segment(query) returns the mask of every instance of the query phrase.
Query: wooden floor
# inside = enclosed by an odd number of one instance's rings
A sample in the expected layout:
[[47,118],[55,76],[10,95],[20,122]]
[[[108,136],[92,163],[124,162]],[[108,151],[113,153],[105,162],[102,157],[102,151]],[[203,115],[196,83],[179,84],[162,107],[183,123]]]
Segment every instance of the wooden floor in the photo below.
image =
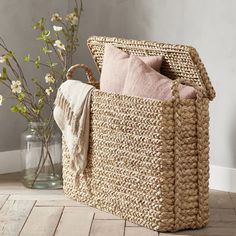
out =
[[200,230],[194,230],[182,231],[173,234],[169,233],[158,233],[138,226],[112,215],[81,204],[68,199],[64,196],[62,190],[32,190],[24,188],[16,179],[16,175],[0,175],[0,236],[13,236],[17,235],[26,236],[49,236],[53,235],[60,236],[122,236],[167,236],[176,235],[189,236],[193,235],[204,236],[236,236],[236,193],[230,193],[211,190],[210,194],[210,222],[208,226]]

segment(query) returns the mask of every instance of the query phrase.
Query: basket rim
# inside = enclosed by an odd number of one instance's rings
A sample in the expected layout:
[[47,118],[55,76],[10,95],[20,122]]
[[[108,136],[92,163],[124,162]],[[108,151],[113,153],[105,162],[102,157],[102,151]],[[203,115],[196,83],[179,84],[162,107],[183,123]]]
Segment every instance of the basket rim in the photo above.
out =
[[180,53],[187,54],[191,57],[192,61],[195,66],[200,79],[208,94],[209,99],[212,100],[215,98],[215,91],[209,78],[206,70],[204,65],[201,60],[197,51],[194,47],[180,44],[162,43],[146,40],[127,39],[123,38],[114,37],[100,36],[90,36],[87,41],[87,45],[95,63],[99,72],[101,72],[101,61],[97,60],[93,48],[97,46],[105,45],[106,43],[110,43],[120,48],[134,48],[151,51],[163,51],[176,52]]

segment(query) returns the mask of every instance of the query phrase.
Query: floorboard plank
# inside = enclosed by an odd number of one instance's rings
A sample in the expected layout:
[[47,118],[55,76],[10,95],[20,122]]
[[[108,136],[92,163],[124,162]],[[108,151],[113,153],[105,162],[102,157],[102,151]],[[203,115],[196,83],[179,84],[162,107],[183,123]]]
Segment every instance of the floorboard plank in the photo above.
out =
[[39,200],[56,200],[54,201],[59,200],[68,200],[68,198],[63,195],[53,194],[44,194],[46,195],[40,194],[12,194],[11,196],[10,194],[9,200],[36,200],[34,201]]
[[0,195],[0,210],[4,204],[7,200],[9,196],[10,195],[3,194],[5,195]]
[[235,236],[236,234],[236,228],[232,226],[230,227],[220,227],[216,228],[212,227],[206,227],[202,229],[196,230],[191,230],[181,231],[174,233],[161,233],[158,235],[163,236],[172,236],[176,235],[181,236]]
[[35,201],[31,201],[27,200],[28,201],[22,200],[7,200],[6,202],[0,211],[0,235],[3,236],[13,236],[18,235],[24,224],[34,205]]
[[90,208],[94,211],[95,215],[94,218],[96,220],[123,220],[118,216],[114,215],[110,213],[105,212],[94,208]]
[[215,190],[210,190],[210,195],[209,202],[210,208],[234,208],[234,206],[231,198],[228,192],[224,192]]
[[210,220],[209,224],[205,227],[201,229],[197,230],[187,230],[174,233],[170,234],[171,233],[160,233],[160,236],[165,236],[182,235],[186,236],[190,235],[197,236],[235,236],[236,234],[236,214],[234,210],[235,209],[217,209],[213,208],[215,209],[210,209]]
[[72,200],[37,200],[36,205],[37,206],[57,206],[74,207],[85,207],[87,206],[83,204]]
[[63,207],[34,207],[22,230],[20,234],[20,236],[53,236],[57,226],[63,210]]
[[141,227],[139,225],[132,223],[128,221],[126,221],[126,227]]
[[221,222],[235,222],[236,225],[236,213],[234,209],[210,209],[210,224],[212,224],[214,222],[218,223]]
[[52,192],[52,191],[45,190],[29,189],[23,188],[21,189],[17,189],[19,190],[13,189],[0,189],[0,194],[4,194],[8,195],[12,194],[13,195],[22,195],[26,194],[29,195],[49,195],[54,194],[52,195],[64,195],[63,191],[61,190],[54,190],[53,194]]
[[94,220],[92,226],[90,236],[123,236],[124,234],[124,230],[125,224],[124,220]]
[[158,236],[158,232],[153,231],[142,227],[126,227],[125,230],[125,236]]
[[233,204],[236,211],[236,193],[229,193]]
[[75,236],[79,235],[80,236],[88,236],[89,234],[93,219],[94,215],[93,211],[87,208],[79,207],[66,207],[64,210],[60,221],[55,234],[57,236]]

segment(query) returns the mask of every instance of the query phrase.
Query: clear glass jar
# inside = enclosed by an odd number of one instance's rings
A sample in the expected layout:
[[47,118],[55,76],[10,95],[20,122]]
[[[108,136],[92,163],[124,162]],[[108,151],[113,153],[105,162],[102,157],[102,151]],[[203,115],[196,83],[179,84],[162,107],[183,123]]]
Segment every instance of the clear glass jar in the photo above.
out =
[[21,136],[21,146],[22,168],[22,181],[25,186],[29,188],[40,189],[55,189],[62,188],[62,159],[61,136],[59,130],[50,125],[44,123],[30,122],[27,129]]

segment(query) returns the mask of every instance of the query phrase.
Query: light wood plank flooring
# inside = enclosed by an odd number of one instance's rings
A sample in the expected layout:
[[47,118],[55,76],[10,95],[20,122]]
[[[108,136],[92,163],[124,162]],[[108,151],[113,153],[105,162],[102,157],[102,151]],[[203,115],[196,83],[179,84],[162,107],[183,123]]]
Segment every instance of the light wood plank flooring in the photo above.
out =
[[20,177],[16,174],[10,175],[0,175],[0,236],[13,236],[17,235],[24,236],[49,236],[53,235],[60,236],[159,236],[171,236],[175,235],[190,236],[194,235],[201,236],[236,236],[236,193],[232,193],[210,190],[210,222],[208,226],[199,230],[192,230],[182,231],[175,233],[161,233],[155,232],[131,223],[111,214],[89,207],[66,198],[61,190],[33,190],[24,188],[21,183],[16,180]]

